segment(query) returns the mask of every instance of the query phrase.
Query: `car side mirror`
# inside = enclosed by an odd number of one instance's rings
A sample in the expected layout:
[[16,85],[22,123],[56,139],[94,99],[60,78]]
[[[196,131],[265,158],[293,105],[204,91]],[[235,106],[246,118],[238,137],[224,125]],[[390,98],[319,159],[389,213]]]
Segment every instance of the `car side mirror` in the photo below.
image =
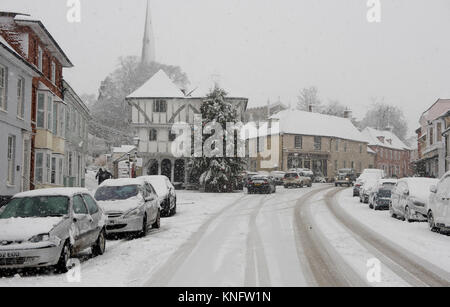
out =
[[434,194],[438,193],[437,192],[437,186],[433,185],[430,187],[430,192]]

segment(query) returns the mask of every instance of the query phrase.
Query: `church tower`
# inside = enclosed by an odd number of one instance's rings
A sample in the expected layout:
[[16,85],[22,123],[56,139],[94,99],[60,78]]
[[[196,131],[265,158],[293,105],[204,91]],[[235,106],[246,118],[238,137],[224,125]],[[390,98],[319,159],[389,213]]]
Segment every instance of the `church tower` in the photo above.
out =
[[147,0],[147,4],[146,17],[144,33],[143,44],[142,55],[141,60],[143,64],[151,64],[149,63],[155,62],[155,42],[154,38],[152,22],[150,8],[150,0]]

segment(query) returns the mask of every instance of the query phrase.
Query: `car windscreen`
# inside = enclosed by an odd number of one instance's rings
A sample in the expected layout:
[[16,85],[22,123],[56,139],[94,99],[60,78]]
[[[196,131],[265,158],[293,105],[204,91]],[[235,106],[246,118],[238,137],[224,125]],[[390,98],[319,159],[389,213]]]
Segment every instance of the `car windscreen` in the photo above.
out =
[[381,198],[390,198],[391,196],[392,191],[389,189],[382,189],[378,191],[378,197]]
[[298,177],[298,174],[296,173],[289,173],[285,175],[285,178],[294,178]]
[[0,219],[19,218],[48,217],[54,217],[67,215],[69,207],[69,199],[65,196],[35,196],[37,197],[14,198],[9,201],[2,210],[0,214]]
[[98,201],[122,200],[125,200],[134,197],[138,195],[139,190],[137,185],[128,185],[124,186],[105,186],[98,188],[95,194],[95,199]]
[[395,183],[387,182],[385,183],[382,184],[382,185],[384,189],[393,189],[396,185]]

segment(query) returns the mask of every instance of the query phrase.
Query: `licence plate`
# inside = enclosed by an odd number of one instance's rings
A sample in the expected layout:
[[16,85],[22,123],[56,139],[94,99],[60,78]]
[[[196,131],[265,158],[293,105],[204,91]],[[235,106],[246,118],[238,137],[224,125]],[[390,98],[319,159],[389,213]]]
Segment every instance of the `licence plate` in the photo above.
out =
[[20,253],[16,252],[8,252],[4,253],[0,253],[0,259],[13,258],[18,258],[20,257]]

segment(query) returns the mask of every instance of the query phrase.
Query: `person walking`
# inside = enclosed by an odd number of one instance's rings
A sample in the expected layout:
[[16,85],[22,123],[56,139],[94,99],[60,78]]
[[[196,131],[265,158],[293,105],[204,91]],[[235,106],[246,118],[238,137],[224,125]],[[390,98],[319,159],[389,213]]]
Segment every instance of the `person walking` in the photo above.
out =
[[95,177],[98,181],[98,185],[100,185],[104,180],[103,181],[104,172],[102,168],[100,168],[96,175],[96,177]]

